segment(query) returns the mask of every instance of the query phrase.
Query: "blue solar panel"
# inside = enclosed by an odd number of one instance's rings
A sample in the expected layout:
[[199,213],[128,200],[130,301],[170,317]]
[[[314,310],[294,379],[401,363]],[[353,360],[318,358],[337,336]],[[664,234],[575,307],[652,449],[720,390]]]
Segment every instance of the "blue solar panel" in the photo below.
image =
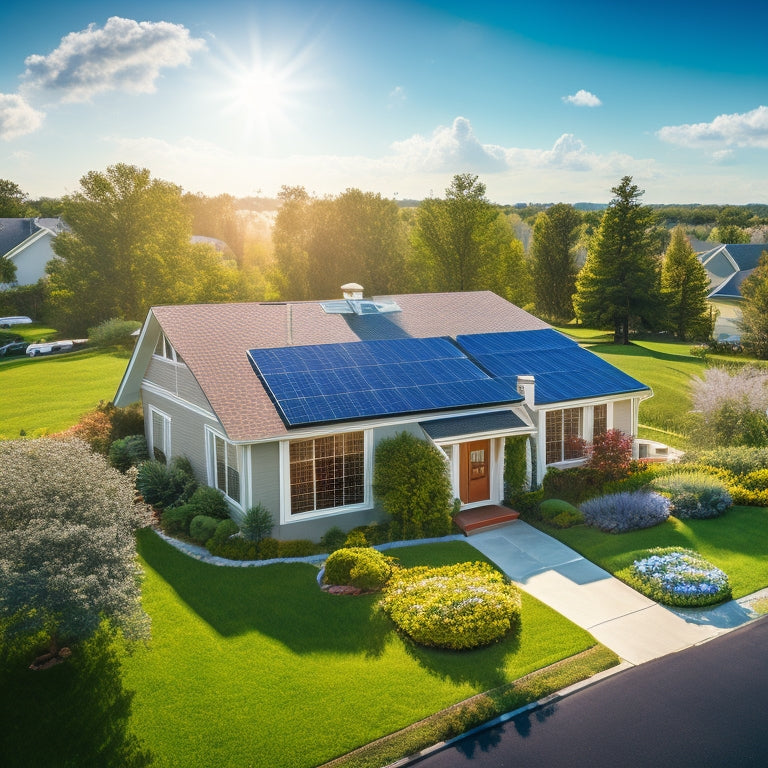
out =
[[401,338],[333,344],[249,350],[248,355],[252,365],[264,384],[286,424],[292,426],[515,402],[522,399],[513,386],[490,376],[476,365],[447,338]]
[[646,390],[647,386],[629,376],[558,332],[550,329],[457,336],[457,343],[481,366],[493,376],[515,387],[519,375],[533,375],[535,380],[535,404],[537,405]]

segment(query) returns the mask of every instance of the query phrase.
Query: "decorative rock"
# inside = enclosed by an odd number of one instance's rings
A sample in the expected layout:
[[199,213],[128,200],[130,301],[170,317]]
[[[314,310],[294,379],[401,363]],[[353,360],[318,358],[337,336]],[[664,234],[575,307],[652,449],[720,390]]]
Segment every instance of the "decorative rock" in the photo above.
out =
[[322,590],[335,595],[349,595],[356,596],[362,594],[362,590],[356,587],[349,585],[322,585]]

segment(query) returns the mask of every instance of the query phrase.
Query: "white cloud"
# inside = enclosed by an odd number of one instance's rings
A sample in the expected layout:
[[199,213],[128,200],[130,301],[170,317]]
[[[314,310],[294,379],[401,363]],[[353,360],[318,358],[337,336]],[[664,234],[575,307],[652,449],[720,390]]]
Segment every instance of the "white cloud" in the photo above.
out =
[[43,113],[35,109],[21,96],[17,94],[0,94],[0,138],[10,140],[33,132],[39,128],[42,123],[44,117]]
[[389,98],[389,107],[391,108],[397,106],[406,102],[407,98],[405,91],[403,87],[398,85],[390,91],[388,98]]
[[688,147],[713,149],[721,147],[754,147],[768,149],[768,107],[760,106],[749,112],[720,115],[710,122],[661,127],[656,136],[665,142]]
[[562,97],[562,100],[566,103],[581,107],[597,107],[602,105],[602,101],[594,94],[581,88],[574,94]]
[[62,39],[59,47],[46,56],[33,54],[26,59],[25,86],[61,93],[63,100],[72,102],[87,101],[96,94],[110,90],[120,90],[139,93],[153,92],[161,69],[190,63],[191,54],[206,47],[204,41],[191,37],[189,31],[183,26],[166,22],[139,22],[118,17],[110,17],[102,29],[92,24],[85,30],[70,33]]

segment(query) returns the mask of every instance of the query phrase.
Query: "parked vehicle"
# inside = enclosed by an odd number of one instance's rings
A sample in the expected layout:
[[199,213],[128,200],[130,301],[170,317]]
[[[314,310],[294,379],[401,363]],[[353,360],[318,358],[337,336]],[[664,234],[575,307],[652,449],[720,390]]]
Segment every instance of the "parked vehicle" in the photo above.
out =
[[25,342],[12,342],[0,347],[0,357],[7,357],[24,355],[29,345],[29,342]]
[[9,316],[5,317],[0,317],[0,328],[8,328],[14,325],[25,324],[30,324],[33,322],[30,317],[24,316]]
[[27,357],[33,357],[61,352],[66,352],[71,351],[74,347],[74,342],[71,340],[61,340],[59,341],[42,342],[30,344],[27,348],[26,353]]

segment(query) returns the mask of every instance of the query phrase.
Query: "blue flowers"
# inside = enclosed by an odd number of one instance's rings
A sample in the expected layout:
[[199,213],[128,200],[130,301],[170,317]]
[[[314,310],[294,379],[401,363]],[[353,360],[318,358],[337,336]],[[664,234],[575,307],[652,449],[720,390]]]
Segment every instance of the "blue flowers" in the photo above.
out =
[[632,565],[621,573],[628,582],[644,594],[662,603],[679,606],[698,606],[709,605],[730,598],[731,590],[727,575],[692,550],[676,548],[647,550],[646,557],[634,561]]

